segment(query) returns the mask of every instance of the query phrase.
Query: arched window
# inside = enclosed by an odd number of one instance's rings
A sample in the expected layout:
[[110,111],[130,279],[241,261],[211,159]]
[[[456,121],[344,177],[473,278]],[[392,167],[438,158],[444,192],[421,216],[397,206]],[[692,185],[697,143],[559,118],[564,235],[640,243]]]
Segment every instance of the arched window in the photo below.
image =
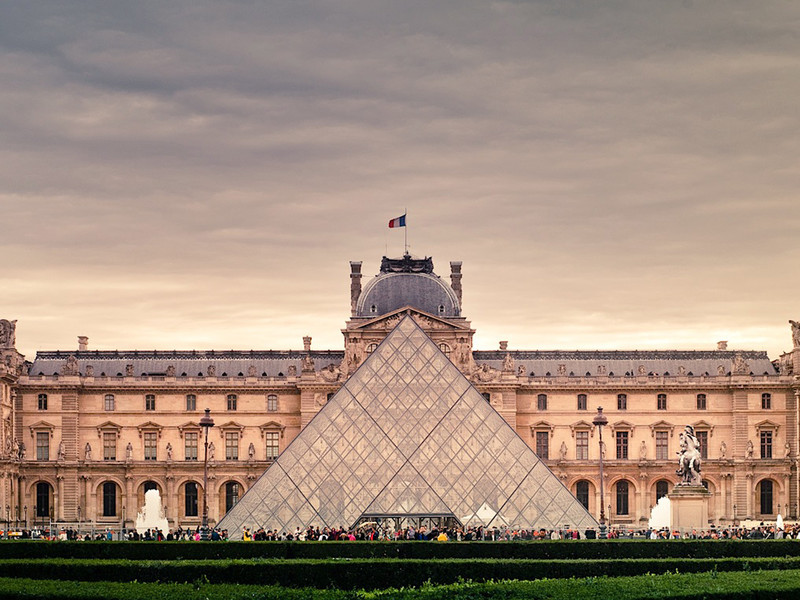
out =
[[35,513],[37,517],[50,517],[50,507],[51,487],[49,483],[45,482],[39,482],[36,486],[36,502]]
[[104,411],[115,411],[115,396],[112,394],[106,394],[104,397]]
[[537,397],[537,409],[541,411],[546,411],[547,409],[547,395],[545,394],[539,394]]
[[773,481],[766,479],[760,482],[760,512],[762,515],[769,514],[769,515],[773,514]]
[[588,510],[589,506],[589,482],[585,480],[581,480],[576,483],[575,490],[577,499],[581,505]]
[[113,482],[105,482],[102,487],[103,507],[103,517],[112,517],[116,516],[117,485]]
[[194,517],[198,516],[198,485],[194,482],[187,482],[184,487],[185,505],[185,517]]
[[585,394],[578,394],[577,399],[577,410],[587,410],[587,395]]
[[269,394],[267,397],[267,411],[272,412],[276,412],[278,409],[278,399],[277,395],[273,394]]
[[446,343],[443,342],[439,344],[439,348],[445,355],[449,357],[451,352],[451,350],[450,346]]
[[378,346],[378,344],[373,342],[373,343],[368,344],[366,348],[366,354],[370,354],[376,350]]
[[627,410],[627,395],[625,394],[618,394],[617,399],[617,406],[618,410]]
[[661,498],[666,496],[669,492],[669,481],[665,480],[659,480],[656,484],[656,502]]
[[48,398],[47,394],[39,394],[37,398],[37,402],[38,410],[46,411],[48,407]]
[[237,411],[237,405],[238,399],[236,394],[227,394],[227,411]]
[[622,480],[616,483],[616,515],[629,515],[629,484],[626,480]]
[[154,490],[152,489],[158,490],[159,488],[157,483],[153,481],[146,481],[143,485],[143,493],[146,493],[147,491]]
[[225,488],[225,502],[226,512],[230,510],[239,500],[240,492],[240,486],[238,482],[227,482]]

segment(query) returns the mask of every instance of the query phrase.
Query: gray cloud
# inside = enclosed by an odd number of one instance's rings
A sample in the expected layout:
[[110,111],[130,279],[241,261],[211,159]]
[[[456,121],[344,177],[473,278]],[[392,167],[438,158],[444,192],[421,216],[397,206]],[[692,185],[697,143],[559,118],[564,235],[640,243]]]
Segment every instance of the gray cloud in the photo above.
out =
[[348,313],[347,259],[364,259],[366,274],[376,271],[380,254],[402,252],[402,234],[386,231],[386,221],[408,207],[412,252],[433,255],[441,274],[450,259],[464,259],[465,310],[484,348],[508,338],[514,347],[709,347],[726,335],[736,347],[766,348],[774,355],[789,347],[787,319],[796,317],[798,243],[798,93],[800,86],[800,8],[786,2],[361,2],[338,2],[13,3],[0,7],[0,202],[3,208],[4,317],[20,319],[18,341],[29,356],[38,348],[71,347],[77,334],[87,334],[100,347],[297,347],[302,334],[312,333],[317,347],[341,347],[340,328]]

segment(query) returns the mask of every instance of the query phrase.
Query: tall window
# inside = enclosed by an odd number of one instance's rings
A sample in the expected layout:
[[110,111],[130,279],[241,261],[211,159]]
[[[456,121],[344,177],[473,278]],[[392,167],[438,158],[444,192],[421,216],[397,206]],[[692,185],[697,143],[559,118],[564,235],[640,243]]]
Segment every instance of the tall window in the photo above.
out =
[[616,449],[616,459],[628,459],[628,431],[615,431]]
[[155,406],[156,398],[154,394],[147,394],[145,397],[145,411],[155,411]]
[[265,435],[266,435],[266,460],[273,460],[277,459],[279,452],[279,437],[280,433],[276,431],[267,431]]
[[228,394],[227,397],[227,411],[237,411],[237,394]]
[[198,432],[184,432],[185,448],[185,461],[198,461]]
[[47,394],[39,394],[37,398],[37,402],[38,410],[46,411],[48,407],[48,398]]
[[577,410],[587,410],[587,395],[585,394],[578,394],[577,399]]
[[669,432],[665,431],[655,431],[656,443],[656,460],[666,460],[669,458],[668,447],[668,438]]
[[443,342],[439,344],[439,348],[445,355],[449,357],[451,352],[451,350],[450,346],[446,343]]
[[45,482],[39,482],[36,486],[36,504],[35,513],[37,517],[50,517],[50,496],[51,486]]
[[536,441],[536,453],[540,459],[547,460],[549,457],[549,431],[536,431],[535,439]]
[[697,410],[706,410],[707,406],[706,394],[697,394],[696,398],[696,402]]
[[627,395],[625,394],[618,394],[617,399],[617,406],[618,410],[627,410]]
[[773,454],[773,431],[760,431],[760,439],[761,459],[768,459],[772,458]]
[[576,483],[576,497],[579,502],[584,508],[588,510],[589,506],[589,482],[585,480],[581,480]]
[[760,489],[760,510],[761,514],[773,514],[773,481],[766,479],[761,481],[759,485]]
[[103,432],[103,461],[116,461],[116,443],[117,437],[116,433],[110,432]]
[[544,411],[548,410],[547,409],[547,395],[545,394],[539,394],[537,397],[537,410]]
[[144,444],[144,460],[150,460],[154,461],[157,460],[157,432],[146,432],[143,434]]
[[50,441],[49,443],[50,436],[49,432],[36,432],[36,457],[37,461],[46,461],[50,460],[49,453]]
[[769,393],[763,393],[761,397],[761,402],[763,411],[764,410],[770,410],[771,408],[771,394]]
[[616,515],[629,515],[629,482],[622,480],[616,483]]
[[228,482],[225,487],[226,508],[226,512],[231,510],[236,503],[238,502],[240,493],[240,488],[239,483],[235,482]]
[[185,494],[185,516],[190,517],[194,517],[198,516],[198,485],[194,482],[187,482],[185,485],[184,496]]
[[237,432],[225,432],[226,460],[231,461],[237,461],[238,457],[239,437]]
[[588,460],[589,456],[589,431],[578,431],[575,433],[576,437],[576,460]]
[[112,394],[106,394],[104,397],[104,411],[115,411],[115,396]]
[[708,459],[708,431],[696,431],[695,434],[698,440],[700,446],[699,448],[701,455],[701,459]]
[[196,394],[186,394],[186,411],[196,411]]
[[656,501],[665,496],[669,493],[669,482],[666,480],[659,480],[656,484]]
[[667,410],[667,395],[665,394],[658,394],[657,397],[657,410]]
[[267,411],[272,412],[276,412],[278,409],[278,398],[276,394],[271,394],[267,396]]
[[105,482],[102,489],[103,503],[103,517],[112,517],[116,516],[116,509],[117,487],[116,483],[112,482]]

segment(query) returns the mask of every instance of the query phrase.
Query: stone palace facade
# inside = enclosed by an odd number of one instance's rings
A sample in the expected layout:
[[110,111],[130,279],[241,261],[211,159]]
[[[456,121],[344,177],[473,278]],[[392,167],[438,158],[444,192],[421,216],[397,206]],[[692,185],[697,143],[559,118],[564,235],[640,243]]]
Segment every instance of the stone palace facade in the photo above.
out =
[[[210,522],[215,524],[301,431],[389,332],[408,314],[596,518],[600,511],[598,434],[591,421],[601,405],[610,423],[603,431],[606,517],[614,527],[645,527],[652,506],[674,486],[679,431],[692,423],[701,443],[703,481],[711,493],[709,522],[722,527],[748,520],[797,519],[799,490],[797,473],[800,372],[800,326],[792,322],[792,350],[773,361],[761,350],[730,350],[720,341],[715,350],[663,351],[585,351],[513,350],[503,341],[496,350],[473,350],[474,328],[461,314],[462,286],[461,262],[452,262],[449,283],[434,273],[432,260],[406,257],[382,260],[379,274],[362,283],[361,262],[351,262],[351,315],[343,330],[344,350],[312,350],[310,337],[304,337],[302,351],[102,351],[89,349],[87,338],[81,336],[76,350],[42,351],[30,363],[15,349],[16,321],[0,320],[0,409],[0,521],[19,526],[50,522],[91,522],[103,527],[132,527],[147,489],[159,489],[171,527],[198,527],[207,492]],[[216,424],[210,431],[208,491],[203,489],[203,432],[197,422],[208,407]]]

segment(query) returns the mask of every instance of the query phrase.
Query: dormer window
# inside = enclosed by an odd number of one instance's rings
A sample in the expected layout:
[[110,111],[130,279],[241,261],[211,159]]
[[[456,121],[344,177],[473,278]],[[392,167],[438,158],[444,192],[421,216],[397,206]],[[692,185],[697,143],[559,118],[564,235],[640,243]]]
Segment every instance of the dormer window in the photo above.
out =
[[377,306],[374,304],[373,303],[370,307],[370,312],[373,314],[377,314]]
[[440,304],[438,307],[438,314],[440,315],[444,315],[445,311],[445,306]]

